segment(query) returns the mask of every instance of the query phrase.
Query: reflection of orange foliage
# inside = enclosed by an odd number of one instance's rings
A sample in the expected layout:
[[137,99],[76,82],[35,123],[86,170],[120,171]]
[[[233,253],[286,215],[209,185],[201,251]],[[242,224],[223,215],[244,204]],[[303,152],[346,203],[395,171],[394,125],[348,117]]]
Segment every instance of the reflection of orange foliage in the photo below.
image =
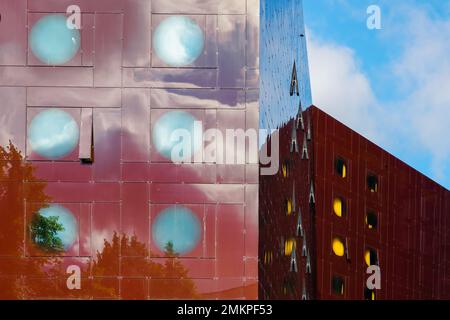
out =
[[0,277],[0,298],[5,299],[18,299],[26,297],[32,294],[33,288],[26,285],[27,277],[38,277],[44,274],[41,269],[44,264],[48,265],[49,259],[30,259],[25,256],[25,200],[30,195],[34,201],[44,204],[49,201],[49,197],[44,193],[45,184],[39,184],[25,191],[25,182],[34,180],[34,173],[35,169],[31,164],[24,161],[21,153],[11,142],[7,147],[0,146]]
[[[150,277],[154,283],[150,290],[152,299],[163,299],[178,298],[194,299],[199,297],[196,291],[194,282],[188,278],[188,271],[177,258],[170,245],[166,247],[165,257],[156,259],[165,261],[161,263],[154,262],[149,258],[150,254],[145,244],[139,241],[136,236],[119,235],[114,233],[111,243],[104,239],[104,246],[101,252],[98,252],[92,268],[92,273],[97,276],[102,277],[112,275],[118,268],[120,251],[125,255],[139,256],[143,259],[133,259],[132,262],[125,262],[121,267],[127,269],[127,273],[143,275]],[[93,289],[97,296],[98,295],[109,297],[117,297],[117,292],[111,287],[101,282],[94,282]],[[140,298],[128,295],[127,298]]]

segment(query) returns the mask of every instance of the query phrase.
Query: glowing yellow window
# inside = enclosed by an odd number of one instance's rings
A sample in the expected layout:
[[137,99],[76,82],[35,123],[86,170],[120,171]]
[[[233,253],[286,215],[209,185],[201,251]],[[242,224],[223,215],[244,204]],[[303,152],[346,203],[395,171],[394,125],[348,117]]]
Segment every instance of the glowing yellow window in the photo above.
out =
[[284,178],[290,177],[289,176],[289,164],[286,160],[286,162],[282,164],[282,174]]
[[291,215],[293,211],[292,201],[289,198],[286,202],[286,213],[287,215]]
[[284,250],[285,256],[289,256],[291,255],[293,250],[295,250],[296,244],[296,243],[295,239],[289,239],[285,241],[285,248]]
[[270,251],[265,251],[264,256],[264,264],[271,264],[272,262],[273,257],[273,253]]
[[347,177],[347,166],[345,160],[341,159],[343,158],[337,158],[335,164],[337,173],[340,177],[345,178]]
[[340,257],[344,256],[345,252],[345,247],[344,242],[339,238],[337,237],[333,239],[332,244],[332,248],[335,255]]
[[336,216],[341,217],[342,217],[345,212],[345,204],[343,200],[344,199],[337,197],[339,198],[335,198],[333,202],[333,210]]
[[367,266],[376,265],[378,264],[378,258],[377,253],[375,250],[369,249],[367,249],[365,250],[364,259]]

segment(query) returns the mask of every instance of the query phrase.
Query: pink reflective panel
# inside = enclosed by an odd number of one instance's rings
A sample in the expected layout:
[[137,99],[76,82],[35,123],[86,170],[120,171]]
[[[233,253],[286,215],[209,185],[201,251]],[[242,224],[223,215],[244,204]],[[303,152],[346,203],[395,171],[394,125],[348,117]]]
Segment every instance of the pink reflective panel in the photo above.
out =
[[[0,281],[7,286],[23,276],[23,292],[28,292],[26,298],[100,299],[145,299],[176,298],[233,299],[257,297],[257,226],[258,164],[250,161],[248,145],[241,146],[237,151],[247,156],[244,164],[221,164],[211,158],[194,163],[175,164],[158,153],[153,143],[152,130],[160,117],[167,112],[181,110],[189,113],[202,122],[204,129],[230,129],[258,129],[259,74],[258,47],[259,0],[185,0],[181,1],[163,0],[0,0],[1,25],[0,34],[0,146],[5,148],[11,139],[14,150],[6,154],[17,158],[0,160],[0,183],[0,190],[7,190],[17,198],[15,202],[0,204],[8,209],[8,216],[0,215],[0,231],[12,238],[11,243],[26,243],[20,247],[0,242]],[[28,34],[38,19],[49,13],[64,13],[70,4],[81,8],[81,47],[73,59],[61,66],[46,66],[36,58],[28,47]],[[78,225],[76,243],[52,264],[46,256],[32,248],[28,231],[30,214],[46,203],[66,206],[75,214]],[[156,56],[152,43],[153,33],[161,21],[173,15],[186,15],[198,23],[205,36],[204,48],[199,58],[187,67],[177,68],[169,67]],[[80,131],[79,142],[74,150],[63,159],[49,160],[31,151],[27,127],[37,113],[48,108],[66,111],[75,119]],[[159,248],[152,237],[152,224],[160,211],[175,205],[184,206],[192,211],[200,222],[201,235],[197,245],[190,251],[175,258]],[[68,290],[66,268],[72,264],[81,267],[82,290]],[[45,274],[48,270],[55,271],[52,279]],[[225,155],[223,148],[216,151]],[[0,299],[7,294],[0,292]]]

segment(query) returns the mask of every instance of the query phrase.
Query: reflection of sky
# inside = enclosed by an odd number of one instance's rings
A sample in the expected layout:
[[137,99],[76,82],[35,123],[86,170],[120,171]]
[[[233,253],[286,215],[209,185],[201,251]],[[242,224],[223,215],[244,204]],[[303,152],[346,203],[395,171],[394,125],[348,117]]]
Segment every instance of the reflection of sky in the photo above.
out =
[[76,54],[80,47],[80,34],[78,30],[74,29],[69,29],[66,24],[66,16],[58,14],[43,16],[33,27],[30,34],[30,47],[35,56],[44,63],[52,65],[56,65],[63,64],[71,60]]
[[[305,33],[302,12],[302,0],[287,0],[283,1],[261,0],[260,57],[260,75],[261,79],[260,98],[260,129],[277,129],[297,114],[300,98],[304,106],[309,106],[311,102],[311,95],[308,66],[305,37],[299,36]],[[289,93],[292,70],[294,61],[296,61],[299,84],[300,97],[291,97]]]
[[152,226],[152,235],[153,239],[161,251],[165,251],[165,246],[170,242],[172,242],[175,253],[184,254],[193,250],[200,240],[201,232],[201,227],[200,222],[196,215],[189,209],[181,206],[174,206],[166,209],[159,213],[155,221]]
[[154,48],[158,57],[170,66],[178,67],[190,65],[202,54],[204,46],[204,37],[202,29],[198,26],[196,22],[187,17],[181,16],[174,16],[166,19],[160,23],[155,32],[153,38]]
[[59,205],[52,205],[47,208],[43,208],[39,210],[39,214],[45,218],[54,217],[58,217],[58,222],[63,226],[64,230],[56,232],[56,236],[61,239],[65,250],[70,249],[75,242],[77,238],[77,233],[78,225],[76,220],[72,213],[67,209]]
[[29,142],[33,151],[46,158],[53,159],[57,159],[67,155],[77,146],[79,138],[79,130],[78,125],[71,115],[64,111],[56,109],[48,109],[41,112],[33,118],[29,127]]
[[[189,158],[192,154],[199,150],[202,144],[202,137],[201,133],[196,138],[194,135],[194,122],[199,120],[189,113],[184,111],[172,111],[166,113],[159,118],[157,122],[156,122],[152,131],[152,137],[154,145],[160,154],[169,159],[171,158],[173,148],[177,146],[181,146],[183,151],[187,151],[191,150],[191,152],[182,153],[182,158],[185,159]],[[177,135],[177,130],[186,130],[186,133],[190,134],[191,139],[183,139],[184,136],[179,139],[173,140],[171,138],[172,134]]]

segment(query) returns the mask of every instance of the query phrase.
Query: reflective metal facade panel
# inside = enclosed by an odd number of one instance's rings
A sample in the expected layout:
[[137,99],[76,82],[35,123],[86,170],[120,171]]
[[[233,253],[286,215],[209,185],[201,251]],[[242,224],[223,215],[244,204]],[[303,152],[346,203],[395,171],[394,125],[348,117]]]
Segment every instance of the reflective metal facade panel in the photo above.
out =
[[[247,147],[236,151],[248,155],[243,164],[220,164],[213,161],[200,161],[182,164],[172,162],[167,147],[173,122],[189,130],[193,121],[201,121],[205,129],[259,129],[259,0],[218,0],[149,1],[145,0],[57,1],[3,0],[0,4],[2,16],[0,32],[0,271],[0,297],[13,299],[54,298],[174,299],[179,298],[257,298],[258,267],[258,163]],[[63,18],[69,5],[77,5],[81,10],[81,29],[69,33],[56,19],[44,19],[50,14]],[[80,267],[81,288],[71,290],[66,280],[71,266]],[[49,37],[58,38],[50,47]]]
[[[300,153],[292,152],[289,146],[292,139],[292,121],[279,130],[280,144],[280,169],[276,176],[260,176],[260,298],[265,299],[324,299],[381,300],[404,299],[420,300],[449,299],[450,291],[449,285],[450,271],[448,267],[450,224],[450,192],[314,106],[310,106],[303,114],[303,118],[311,117],[311,140],[306,139],[311,159],[302,159]],[[368,265],[380,267],[381,289],[372,291],[366,287]],[[298,129],[294,132],[300,142],[307,135],[307,131]],[[293,268],[291,249],[295,254],[296,268]],[[309,256],[311,271],[307,270]]]
[[[300,100],[304,107],[312,104],[305,31],[303,17],[302,0],[273,1],[261,0],[261,32],[260,37],[261,45],[260,58],[261,84],[260,125],[262,129],[273,130],[281,127],[297,114]],[[295,92],[295,97],[290,97],[290,87],[294,62],[298,81],[298,96]]]

